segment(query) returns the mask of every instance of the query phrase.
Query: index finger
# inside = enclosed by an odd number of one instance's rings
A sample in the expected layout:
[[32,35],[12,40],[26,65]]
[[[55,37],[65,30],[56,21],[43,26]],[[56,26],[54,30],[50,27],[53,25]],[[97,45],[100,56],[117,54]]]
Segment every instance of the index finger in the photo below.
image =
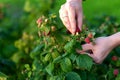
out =
[[72,34],[75,34],[76,28],[76,15],[74,7],[70,6],[72,5],[67,5],[67,7],[68,15],[71,27],[72,31]]

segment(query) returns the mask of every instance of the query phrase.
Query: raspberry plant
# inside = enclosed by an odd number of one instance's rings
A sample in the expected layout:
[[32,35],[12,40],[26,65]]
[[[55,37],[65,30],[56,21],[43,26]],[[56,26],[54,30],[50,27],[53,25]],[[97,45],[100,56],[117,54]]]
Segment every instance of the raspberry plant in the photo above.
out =
[[[89,80],[114,80],[119,80],[120,76],[119,72],[120,60],[118,56],[117,59],[113,60],[113,59],[116,54],[109,55],[112,57],[108,57],[103,64],[99,65],[94,63],[92,59],[87,55],[79,54],[76,52],[76,48],[77,49],[83,50],[82,49],[81,45],[85,43],[89,44],[91,41],[95,46],[94,41],[94,37],[95,33],[100,35],[101,26],[95,30],[90,30],[86,27],[89,25],[84,24],[82,28],[83,28],[82,32],[81,32],[78,30],[76,30],[76,34],[75,35],[71,35],[70,32],[65,29],[65,27],[60,27],[62,26],[58,25],[58,21],[56,15],[52,14],[47,17],[43,16],[41,17],[37,20],[38,28],[38,36],[40,36],[36,39],[33,39],[32,42],[35,43],[30,50],[30,54],[28,53],[27,53],[32,59],[32,63],[30,64],[25,64],[25,70],[22,70],[22,75],[21,75],[23,79],[34,80]],[[114,24],[112,25],[110,24],[108,25],[107,22],[101,22],[108,26],[111,26],[111,27],[116,29],[117,28],[112,26],[114,26]],[[24,46],[21,45],[21,49],[22,47],[23,51],[26,52],[25,48],[23,48]],[[31,43],[31,40],[30,42],[26,41],[23,39],[26,43],[27,44]],[[105,28],[107,29],[103,29],[105,33],[108,28],[110,27]],[[24,38],[24,33],[22,38]],[[91,50],[90,53],[92,54]],[[112,20],[108,21],[111,22],[111,21]]]
[[[90,33],[92,33],[92,31],[88,30],[86,26],[84,24],[83,29],[83,31],[82,32],[78,32],[81,30],[77,30],[76,33],[76,35],[72,35],[67,32],[62,26],[62,28],[57,25],[56,15],[53,14],[48,17],[50,18],[46,18],[45,16],[40,17],[37,22],[38,26],[39,43],[37,47],[32,51],[30,55],[34,60],[34,61],[31,68],[30,67],[27,63],[25,66],[28,71],[28,78],[38,78],[35,80],[40,80],[38,79],[45,80],[73,80],[73,79],[77,80],[81,80],[81,76],[78,71],[84,71],[88,72],[91,70],[93,63],[92,59],[87,55],[81,55],[76,52],[76,49],[78,49],[82,50],[81,46],[83,42],[84,44],[85,42],[85,38],[89,36],[87,35]],[[95,40],[94,39],[92,36],[91,41]],[[39,77],[35,77],[38,75],[40,75]]]

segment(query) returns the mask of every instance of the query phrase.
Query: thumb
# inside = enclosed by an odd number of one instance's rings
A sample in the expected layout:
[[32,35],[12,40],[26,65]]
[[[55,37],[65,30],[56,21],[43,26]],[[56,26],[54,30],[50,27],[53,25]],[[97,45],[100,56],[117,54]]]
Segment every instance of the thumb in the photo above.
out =
[[92,49],[93,51],[93,46],[90,42],[90,44],[86,44],[82,45],[82,50],[76,49],[76,52],[81,54],[90,53],[91,53]]
[[82,45],[83,52],[84,51],[93,50],[93,46],[91,42],[90,44],[86,44]]
[[80,54],[86,54],[92,58],[94,58],[94,57],[93,53],[88,52],[91,50],[87,51],[85,51],[76,49],[76,52]]
[[91,57],[94,58],[93,51],[92,53],[93,47],[92,43],[89,44],[86,44],[82,45],[82,49],[84,50],[80,50],[76,49],[76,52],[80,54],[86,54]]

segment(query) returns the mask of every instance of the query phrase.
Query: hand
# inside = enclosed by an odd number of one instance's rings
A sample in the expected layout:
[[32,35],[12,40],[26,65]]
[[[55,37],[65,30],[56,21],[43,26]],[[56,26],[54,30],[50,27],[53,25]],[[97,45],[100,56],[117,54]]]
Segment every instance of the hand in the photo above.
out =
[[60,11],[59,9],[60,18],[67,29],[73,34],[75,34],[77,26],[80,30],[82,30],[81,26],[82,28],[82,20],[83,16],[82,11],[82,0],[67,0],[67,2],[61,6]]
[[[102,63],[103,61],[114,47],[116,47],[115,43],[116,45],[116,43],[111,41],[113,40],[109,37],[100,37],[95,40],[95,45],[91,44],[93,43],[87,44],[82,45],[83,50],[76,50],[78,53],[83,54],[87,54],[91,57],[92,57],[95,62],[98,63]],[[92,54],[88,53],[85,52],[89,50],[92,50],[93,53]]]

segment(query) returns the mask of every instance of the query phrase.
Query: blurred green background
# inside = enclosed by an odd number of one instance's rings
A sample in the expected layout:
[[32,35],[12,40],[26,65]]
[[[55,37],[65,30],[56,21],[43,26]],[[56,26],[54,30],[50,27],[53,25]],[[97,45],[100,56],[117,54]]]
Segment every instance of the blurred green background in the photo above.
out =
[[119,20],[120,22],[120,10],[119,5],[120,1],[118,0],[113,0],[115,1],[111,0],[86,0],[83,4],[84,14],[86,17],[86,18],[90,20],[91,18],[102,15],[111,15],[117,17]]
[[[27,63],[31,63],[32,59],[30,58],[29,53],[34,47],[36,44],[33,42],[38,38],[37,35],[37,27],[36,21],[40,16],[44,14],[46,16],[47,16],[52,13],[56,13],[58,17],[59,7],[66,1],[64,0],[0,0],[0,71],[10,77],[11,80],[12,80],[15,78],[21,77],[19,75],[24,66],[23,65]],[[84,15],[89,22],[94,22],[94,18],[95,18],[102,15],[108,15],[117,17],[118,20],[116,21],[120,22],[120,10],[119,6],[120,0],[85,0],[87,1],[83,2],[83,7]],[[62,25],[61,21],[59,24]]]

